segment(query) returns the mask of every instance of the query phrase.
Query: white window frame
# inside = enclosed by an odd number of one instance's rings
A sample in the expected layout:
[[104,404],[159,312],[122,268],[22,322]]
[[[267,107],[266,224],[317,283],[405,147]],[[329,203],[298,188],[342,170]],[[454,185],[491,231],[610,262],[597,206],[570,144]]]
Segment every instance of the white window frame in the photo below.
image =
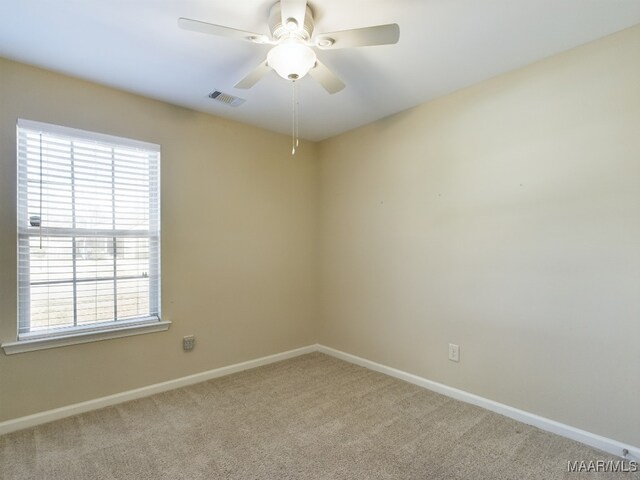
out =
[[[157,185],[150,185],[158,193],[154,198],[158,205],[149,206],[151,212],[154,208],[158,215],[150,214],[150,225],[146,235],[155,240],[158,248],[152,248],[150,243],[150,268],[155,269],[149,273],[149,298],[151,315],[123,320],[115,320],[81,326],[75,325],[39,332],[26,331],[25,323],[29,316],[29,299],[26,292],[30,292],[31,287],[28,264],[26,269],[18,262],[18,332],[16,341],[3,343],[2,347],[6,354],[10,354],[49,348],[167,330],[171,322],[161,320],[160,313],[160,186],[160,146],[155,144],[29,120],[19,119],[17,123],[17,149],[16,156],[18,163],[18,195],[21,194],[20,182],[26,182],[26,165],[21,164],[20,151],[20,129],[34,131],[102,144],[143,150],[157,155]],[[42,233],[45,228],[29,226],[26,193],[23,198],[18,200],[18,233],[17,246],[33,237]],[[76,229],[50,227],[48,233],[74,237],[82,235]],[[119,231],[113,230],[114,239],[124,238],[128,235],[144,236],[142,232],[127,230]],[[75,268],[72,283],[76,283]],[[114,256],[114,276],[116,259]]]

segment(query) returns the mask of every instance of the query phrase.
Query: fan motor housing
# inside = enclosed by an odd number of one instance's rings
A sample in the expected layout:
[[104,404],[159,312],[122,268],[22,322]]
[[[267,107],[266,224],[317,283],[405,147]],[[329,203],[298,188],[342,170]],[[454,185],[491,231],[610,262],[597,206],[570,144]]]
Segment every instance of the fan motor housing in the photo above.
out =
[[309,41],[312,35],[314,27],[314,20],[312,10],[307,3],[305,18],[303,26],[298,26],[298,29],[292,32],[285,27],[282,22],[281,5],[279,1],[271,7],[269,14],[269,28],[274,39],[279,40],[284,37],[292,35],[295,36],[304,41]]

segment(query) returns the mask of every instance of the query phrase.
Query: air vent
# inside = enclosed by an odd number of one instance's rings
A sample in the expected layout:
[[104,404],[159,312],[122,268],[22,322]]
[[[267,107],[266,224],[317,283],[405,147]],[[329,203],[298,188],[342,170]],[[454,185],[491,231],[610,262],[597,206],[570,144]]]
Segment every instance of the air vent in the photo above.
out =
[[245,99],[221,92],[216,90],[212,92],[207,96],[212,99],[217,101],[231,106],[236,107],[240,105],[245,102]]

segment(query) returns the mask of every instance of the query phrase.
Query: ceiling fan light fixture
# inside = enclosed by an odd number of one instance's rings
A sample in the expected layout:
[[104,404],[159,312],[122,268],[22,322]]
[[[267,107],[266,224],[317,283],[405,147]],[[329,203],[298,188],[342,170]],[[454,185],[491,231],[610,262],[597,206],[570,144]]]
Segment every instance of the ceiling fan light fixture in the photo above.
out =
[[283,78],[289,80],[296,80],[305,76],[311,68],[315,66],[317,60],[315,52],[310,48],[300,43],[294,42],[287,42],[279,45],[271,49],[267,55],[267,63],[272,68]]

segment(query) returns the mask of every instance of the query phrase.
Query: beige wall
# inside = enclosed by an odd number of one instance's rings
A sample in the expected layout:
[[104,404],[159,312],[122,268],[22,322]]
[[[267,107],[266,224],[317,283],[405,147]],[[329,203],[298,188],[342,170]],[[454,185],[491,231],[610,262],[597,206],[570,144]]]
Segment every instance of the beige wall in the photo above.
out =
[[[170,331],[8,356],[0,353],[0,421],[9,419],[307,345],[316,341],[318,236],[317,230],[318,168],[315,144],[304,142],[295,158],[290,155],[290,141],[287,137],[0,59],[0,341],[15,341],[16,317],[15,123],[18,117],[133,138],[162,145],[162,318],[173,321]],[[192,354],[181,351],[181,337],[195,333],[197,345]]]
[[[640,446],[640,185],[640,26],[315,145],[306,142],[294,159],[288,153],[289,138],[0,59],[0,341],[15,339],[15,120],[21,117],[134,138],[162,144],[163,316],[174,323],[166,332],[9,356],[0,355],[0,421],[318,342],[603,435]],[[193,333],[198,340],[194,353],[182,353],[180,337]],[[448,342],[461,345],[461,363],[446,360]]]
[[[640,26],[623,32],[321,143],[321,177],[323,322],[319,341],[324,344],[583,429],[640,446],[640,107]],[[461,363],[447,361],[447,345],[451,342],[461,345]]]

